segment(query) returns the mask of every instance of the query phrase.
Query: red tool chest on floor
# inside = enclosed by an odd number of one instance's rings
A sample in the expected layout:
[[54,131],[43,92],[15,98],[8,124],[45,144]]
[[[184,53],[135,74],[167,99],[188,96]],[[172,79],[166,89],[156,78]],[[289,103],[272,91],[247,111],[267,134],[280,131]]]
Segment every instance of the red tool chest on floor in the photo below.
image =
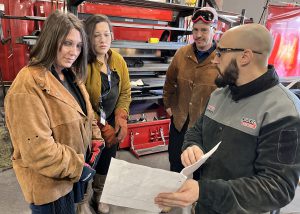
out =
[[138,158],[139,156],[159,152],[166,151],[168,147],[169,139],[169,129],[170,119],[162,119],[164,120],[159,120],[148,122],[140,122],[132,124],[128,124],[128,135],[120,145],[120,148],[130,148],[131,152]]

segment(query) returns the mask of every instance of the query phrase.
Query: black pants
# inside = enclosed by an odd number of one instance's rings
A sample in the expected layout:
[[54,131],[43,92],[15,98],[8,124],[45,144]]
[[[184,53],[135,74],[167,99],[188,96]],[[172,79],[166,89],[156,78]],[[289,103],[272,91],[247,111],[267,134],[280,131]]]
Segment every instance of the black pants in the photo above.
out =
[[107,175],[109,167],[111,160],[112,157],[116,158],[117,147],[118,149],[118,144],[114,145],[110,148],[105,147],[102,152],[99,159],[98,163],[96,167],[96,173],[102,175]]
[[180,172],[184,167],[181,162],[181,155],[182,151],[181,149],[183,144],[184,138],[185,133],[186,133],[189,121],[189,119],[188,118],[180,132],[175,127],[174,123],[173,122],[173,117],[171,117],[170,129],[169,134],[169,142],[168,149],[170,166],[170,170],[176,172]]
[[[109,148],[105,147],[102,152],[101,154],[98,162],[95,169],[96,169],[96,173],[102,175],[107,175],[111,160],[112,156],[114,158],[116,157],[116,153],[119,145],[117,144]],[[110,118],[107,118],[107,123],[113,127],[115,127],[115,118],[113,113]]]
[[[181,172],[181,171],[184,167],[181,162],[182,146],[183,146],[184,136],[188,128],[189,121],[188,117],[183,127],[180,132],[175,128],[173,121],[173,117],[171,117],[171,121],[169,135],[169,144],[168,149],[170,166],[170,170],[176,172]],[[200,179],[200,168],[193,173],[193,179],[198,180]]]
[[71,190],[71,192],[55,201],[47,204],[42,205],[38,205],[30,204],[30,208],[32,212],[32,214],[75,214],[75,207],[73,193]]

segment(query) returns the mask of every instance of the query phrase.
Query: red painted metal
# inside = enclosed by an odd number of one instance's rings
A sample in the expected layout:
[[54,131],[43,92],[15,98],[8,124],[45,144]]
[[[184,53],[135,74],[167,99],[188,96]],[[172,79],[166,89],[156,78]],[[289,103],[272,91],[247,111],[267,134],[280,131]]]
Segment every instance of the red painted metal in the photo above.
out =
[[[23,66],[27,64],[29,54],[28,47],[24,45],[16,44],[16,38],[21,36],[30,34],[32,32],[34,24],[30,21],[18,20],[12,19],[8,20],[4,18],[2,21],[4,33],[4,37],[11,36],[11,41],[3,45],[1,43],[0,47],[3,51],[3,54],[1,50],[0,58],[3,63],[1,69],[3,73],[3,77],[4,81],[12,81]],[[5,4],[5,15],[22,16],[33,16],[33,8],[32,1],[24,0],[8,1],[10,0],[1,0],[0,2]]]
[[89,3],[85,3],[80,6],[80,11],[84,13],[97,14],[104,14],[109,16],[113,16],[128,17],[133,18],[148,19],[155,20],[168,21],[172,21],[173,17],[173,13],[171,10],[146,8],[127,6],[120,5],[98,4]]
[[[11,40],[6,40],[8,41],[4,44],[1,44],[0,42],[0,66],[2,74],[3,80],[8,80],[9,78],[10,80],[8,71],[11,70],[13,70],[13,62],[12,57],[8,57],[11,55]],[[3,33],[3,38],[1,39],[5,39],[9,38],[10,34],[10,28],[9,24],[10,24],[8,20],[2,19],[1,21]],[[9,11],[8,10],[9,7],[8,4],[9,4],[7,0],[0,0],[0,4],[4,4],[5,11],[4,11],[6,15]]]
[[120,148],[127,148],[131,147],[131,132],[133,135],[133,144],[136,150],[154,147],[154,146],[161,145],[163,144],[163,140],[161,138],[159,131],[160,128],[163,128],[163,132],[167,146],[169,142],[168,136],[169,138],[169,129],[170,119],[165,119],[163,120],[154,121],[148,122],[141,122],[132,124],[128,124],[128,134],[124,140],[120,145]]
[[[134,7],[119,5],[99,4],[85,3],[80,6],[80,12],[92,14],[103,14],[109,16],[114,16],[130,18],[143,19],[156,20],[170,22],[173,18],[173,11],[169,10],[161,9],[152,9],[148,8]],[[156,30],[135,28],[131,28],[115,27],[114,30],[114,35],[116,40],[125,40],[144,41],[148,41],[149,38],[160,38],[161,34],[162,34],[163,30]]]
[[114,27],[113,32],[114,30],[114,38],[117,40],[125,40],[144,41],[148,41],[149,38],[160,38],[160,37],[162,34],[163,30],[156,30],[142,29],[130,28],[118,27]]
[[[12,19],[11,18],[10,22],[12,41],[14,67],[14,71],[9,71],[9,78],[10,78],[14,79],[18,72],[28,63],[29,57],[29,49],[28,45],[16,44],[16,39],[21,36],[28,35],[30,35],[34,28],[34,23],[31,21]],[[20,16],[33,16],[33,5],[32,1],[22,0],[19,0],[15,1],[9,1],[9,15]]]
[[[21,68],[27,64],[29,59],[29,47],[26,45],[16,44],[16,39],[21,36],[30,35],[36,30],[40,29],[43,23],[35,21],[30,21],[11,19],[12,20],[3,19],[2,24],[4,32],[4,37],[6,38],[11,34],[11,41],[4,45],[0,44],[0,64],[3,75],[3,79],[6,81],[12,81],[15,77]],[[166,21],[172,21],[173,17],[173,11],[164,9],[154,9],[135,7],[117,5],[85,3],[79,6],[79,12],[101,14],[105,14],[111,16],[116,16],[132,18],[143,19]],[[5,14],[15,16],[38,16],[47,17],[53,10],[57,9],[57,5],[56,1],[51,2],[51,0],[13,0],[15,1],[7,0],[0,0],[0,3],[5,4]],[[160,38],[163,30],[139,29],[119,27],[114,28],[115,39],[122,40],[146,41],[152,37]],[[63,1],[59,0],[58,3],[58,9],[62,10],[63,6]]]
[[[63,1],[59,1],[57,2],[53,0],[54,1],[48,0],[36,0],[34,4],[35,10],[35,14],[36,16],[45,17],[49,16],[51,13],[57,9],[60,10],[65,10]],[[44,22],[40,21],[38,23],[38,29],[41,29]]]

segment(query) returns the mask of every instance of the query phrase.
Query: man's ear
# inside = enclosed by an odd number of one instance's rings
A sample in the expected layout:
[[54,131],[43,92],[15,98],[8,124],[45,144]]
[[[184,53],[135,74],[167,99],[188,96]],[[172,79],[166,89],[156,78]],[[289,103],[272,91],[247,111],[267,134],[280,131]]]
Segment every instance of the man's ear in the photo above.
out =
[[253,52],[249,49],[245,49],[241,57],[240,58],[240,64],[241,66],[245,66],[249,64],[253,59]]

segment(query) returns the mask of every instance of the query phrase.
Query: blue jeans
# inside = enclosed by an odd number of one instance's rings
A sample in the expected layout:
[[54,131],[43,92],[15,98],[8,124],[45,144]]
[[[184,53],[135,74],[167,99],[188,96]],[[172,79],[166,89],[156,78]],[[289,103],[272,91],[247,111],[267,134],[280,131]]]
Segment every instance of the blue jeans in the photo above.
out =
[[71,192],[55,201],[47,204],[39,205],[30,204],[30,208],[32,212],[32,214],[75,214],[75,208],[73,192],[71,190]]

